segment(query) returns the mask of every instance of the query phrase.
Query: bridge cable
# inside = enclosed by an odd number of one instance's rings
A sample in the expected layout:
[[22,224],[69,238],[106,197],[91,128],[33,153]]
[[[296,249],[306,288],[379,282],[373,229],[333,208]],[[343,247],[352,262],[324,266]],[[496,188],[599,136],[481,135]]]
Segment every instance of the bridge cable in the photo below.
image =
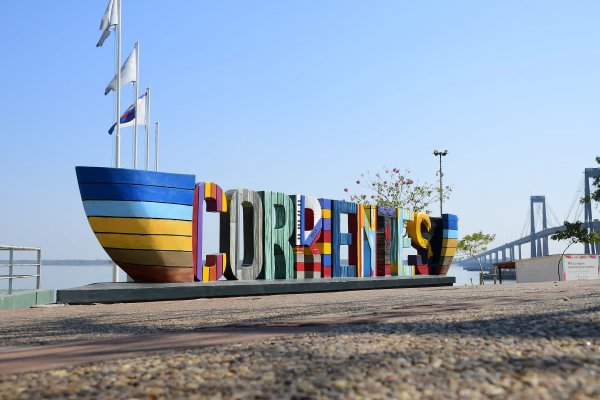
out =
[[[562,224],[558,219],[552,208],[547,204],[547,209],[552,217],[554,221],[555,225],[549,226],[550,227],[557,227],[562,225]],[[550,222],[549,220],[548,222]]]
[[521,238],[525,237],[528,231],[530,216],[530,211],[528,206],[528,209],[526,213],[526,217],[525,220],[521,234]]
[[580,202],[578,202],[578,203],[575,214],[573,220],[574,221],[579,221],[582,216],[584,208],[584,204]]
[[537,206],[535,211],[534,226],[534,232],[538,233],[538,227],[541,227],[542,215],[542,207]]
[[[566,217],[565,220],[567,221],[571,221],[573,222],[579,218],[580,211],[581,205],[580,198],[582,197],[582,193],[584,188],[584,179],[582,178],[579,183],[578,187],[576,191],[570,207]],[[577,204],[577,209],[576,207],[574,217],[572,220],[571,214],[576,204]]]

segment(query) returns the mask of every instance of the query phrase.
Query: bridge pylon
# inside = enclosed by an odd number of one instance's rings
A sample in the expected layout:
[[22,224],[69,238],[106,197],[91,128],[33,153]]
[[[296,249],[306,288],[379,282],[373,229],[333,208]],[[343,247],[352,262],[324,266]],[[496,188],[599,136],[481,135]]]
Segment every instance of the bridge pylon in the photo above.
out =
[[[600,177],[600,168],[585,168],[584,173],[585,199],[589,199],[591,193],[589,180],[591,179]],[[591,200],[584,203],[584,224],[587,229],[594,230],[594,221],[592,211],[592,207]],[[600,254],[600,246],[597,244],[584,244],[584,250],[585,254]]]
[[531,222],[530,220],[531,230],[531,258],[545,256],[549,255],[548,244],[548,237],[546,236],[539,238],[536,237],[534,205],[536,203],[542,203],[542,230],[546,231],[547,227],[547,212],[546,205],[545,196],[531,196],[530,201],[530,214]]

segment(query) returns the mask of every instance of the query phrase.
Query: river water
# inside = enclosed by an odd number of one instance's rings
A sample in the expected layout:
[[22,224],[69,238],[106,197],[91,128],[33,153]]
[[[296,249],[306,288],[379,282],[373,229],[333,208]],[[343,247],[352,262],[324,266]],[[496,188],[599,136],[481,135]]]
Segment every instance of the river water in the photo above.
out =
[[451,265],[451,266],[448,272],[448,276],[455,276],[456,280],[455,286],[472,285],[477,285],[479,282],[479,271],[469,271],[459,266],[455,265]]
[[[112,270],[113,268],[111,264],[99,264],[97,265],[42,265],[41,272],[41,288],[46,289],[60,289],[76,287],[99,282],[112,282]],[[35,278],[29,278],[25,279],[17,279],[13,281],[13,289],[30,289],[35,288]],[[27,267],[19,267],[14,270],[14,274],[35,274],[35,268]],[[7,285],[6,281],[0,281],[0,290],[6,290]],[[120,278],[123,282],[126,278],[124,273],[120,270]]]
[[[76,287],[99,282],[108,282],[112,281],[112,266],[109,264],[101,264],[97,265],[43,265],[41,275],[41,287],[48,289],[60,289]],[[476,285],[479,281],[479,272],[475,271],[468,271],[459,266],[452,265],[447,275],[456,277],[456,285]],[[20,279],[14,280],[13,287],[16,289],[30,289],[35,287],[35,279]],[[34,273],[34,269],[26,267],[15,268],[15,273],[23,274]],[[5,290],[7,287],[7,281],[0,281],[0,290]],[[126,278],[124,273],[120,270],[120,280],[124,282]],[[512,281],[502,282],[505,283],[515,283]]]

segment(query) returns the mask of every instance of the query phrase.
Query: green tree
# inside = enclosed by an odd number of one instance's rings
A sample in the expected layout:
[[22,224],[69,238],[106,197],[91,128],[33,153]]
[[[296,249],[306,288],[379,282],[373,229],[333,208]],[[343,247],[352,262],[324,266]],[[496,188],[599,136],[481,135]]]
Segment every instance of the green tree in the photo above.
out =
[[489,245],[495,238],[496,234],[486,234],[481,231],[466,235],[458,241],[457,248],[458,253],[472,257],[477,261],[480,267],[480,283],[483,284],[483,266],[479,258],[474,256],[486,251]]
[[[357,179],[355,183],[361,188],[357,193],[350,193],[350,200],[363,205],[371,205],[375,204],[397,208],[406,208],[416,211],[423,211],[430,214],[429,206],[439,201],[439,189],[434,185],[426,183],[422,184],[411,179],[409,169],[404,172],[397,168],[385,168],[381,171],[373,175],[368,172],[361,174],[360,179]],[[442,192],[444,200],[449,199],[452,190],[450,186],[445,186]],[[343,188],[346,193],[351,191],[347,188]]]
[[600,243],[600,236],[595,232],[588,231],[588,229],[584,227],[582,222],[578,221],[573,223],[566,221],[564,222],[565,230],[556,233],[551,235],[551,239],[559,241],[563,240],[567,240],[568,244],[561,255],[564,255],[567,249],[572,245],[576,243],[591,244],[596,243]]
[[560,263],[566,252],[572,245],[577,243],[588,244],[600,244],[600,236],[596,233],[584,227],[582,221],[577,221],[573,223],[566,221],[564,221],[565,230],[552,234],[550,239],[558,241],[567,240],[567,246],[563,251],[557,265],[557,270],[559,281],[560,279]]

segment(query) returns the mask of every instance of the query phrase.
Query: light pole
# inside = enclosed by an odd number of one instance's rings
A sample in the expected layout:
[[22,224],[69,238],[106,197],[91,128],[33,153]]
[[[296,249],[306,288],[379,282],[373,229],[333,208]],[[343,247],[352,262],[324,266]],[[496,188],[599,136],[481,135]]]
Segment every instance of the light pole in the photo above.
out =
[[440,185],[439,191],[440,201],[440,217],[442,216],[443,212],[443,190],[442,179],[443,175],[442,170],[442,157],[447,155],[448,151],[446,150],[442,151],[434,150],[433,155],[435,156],[439,156],[439,173],[440,181],[439,179]]

